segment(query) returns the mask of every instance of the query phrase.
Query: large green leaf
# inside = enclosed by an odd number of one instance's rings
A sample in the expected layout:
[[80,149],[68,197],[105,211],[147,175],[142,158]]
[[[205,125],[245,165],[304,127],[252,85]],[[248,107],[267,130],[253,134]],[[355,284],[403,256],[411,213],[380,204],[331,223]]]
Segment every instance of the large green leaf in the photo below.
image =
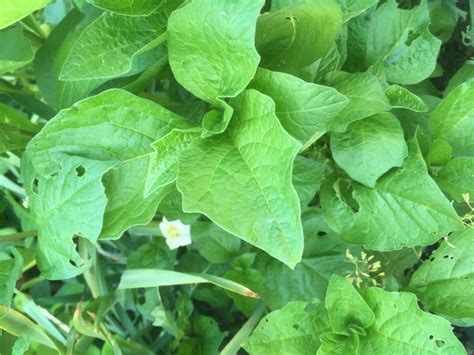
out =
[[281,309],[273,312],[264,317],[248,339],[244,345],[244,349],[252,355],[294,354],[303,355],[311,355],[315,354],[320,345],[319,336],[329,328],[328,318],[323,304],[318,301],[311,303],[294,301],[287,304]]
[[333,157],[337,164],[347,172],[352,179],[370,187],[374,187],[377,179],[393,167],[400,167],[408,153],[408,149],[404,139],[404,134],[399,122],[393,114],[389,113],[379,113],[367,118],[354,122],[348,126],[347,131],[343,133],[334,132],[331,136],[331,149]]
[[35,11],[40,9],[46,6],[51,0],[2,0],[0,3],[1,12],[0,13],[0,30],[7,27],[16,22],[29,15]]
[[415,295],[407,293],[388,292],[378,288],[366,288],[361,290],[363,297],[375,315],[375,321],[367,330],[367,337],[361,337],[358,353],[362,354],[465,354],[464,348],[452,331],[451,324],[440,317],[421,311],[418,305]]
[[474,157],[459,157],[451,160],[445,165],[441,169],[438,173],[435,179],[442,190],[446,192],[454,199],[460,202],[465,201],[463,195],[468,194],[470,200],[474,200]]
[[95,20],[83,31],[69,49],[60,72],[60,80],[77,80],[110,78],[128,73],[133,69],[137,72],[144,70],[159,60],[164,54],[161,47],[157,47],[160,42],[160,37],[166,30],[166,15],[159,11],[149,16],[139,17],[124,16],[111,13],[104,13]]
[[348,104],[348,99],[332,88],[307,82],[288,74],[270,71],[265,69],[259,69],[256,74],[254,79],[251,84],[252,87],[269,96],[275,101],[276,113],[286,131],[301,142],[304,150],[324,134],[328,129],[329,122]]
[[456,232],[449,236],[449,242],[445,241],[439,247],[417,270],[413,275],[408,288],[416,294],[426,309],[430,311],[447,317],[452,323],[464,326],[474,326],[474,305],[472,301],[474,297],[474,270],[473,266],[474,244],[474,230],[469,228],[463,231]]
[[307,2],[282,9],[278,11],[264,14],[258,19],[256,36],[255,41],[258,51],[262,57],[262,66],[274,70],[293,74],[297,74],[305,67],[311,64],[323,55],[334,43],[342,25],[342,13],[338,4],[330,0],[318,2]]
[[423,1],[411,9],[399,9],[396,0],[391,0],[382,4],[376,9],[369,10],[365,16],[360,16],[349,24],[348,50],[349,54],[347,66],[350,70],[364,71],[373,65],[376,69],[383,68],[387,77],[390,82],[402,84],[415,84],[427,78],[434,71],[441,41],[432,35],[427,28],[430,20],[428,10],[427,1]]
[[[31,201],[31,209],[39,226],[40,255],[46,255],[38,262],[46,277],[52,278],[79,273],[83,269],[71,267],[68,257],[80,266],[82,262],[75,251],[75,247],[71,240],[73,234],[80,234],[94,242],[100,233],[107,238],[117,238],[130,226],[147,223],[152,219],[159,202],[168,192],[166,186],[156,190],[145,199],[146,170],[149,165],[153,150],[151,144],[174,128],[186,128],[192,126],[187,121],[156,104],[120,90],[110,90],[80,102],[70,109],[62,111],[46,125],[42,131],[31,141],[27,149],[27,156],[33,167],[25,176],[25,181]],[[36,179],[39,185],[40,197],[32,190]],[[72,198],[68,209],[60,208],[68,198]],[[89,214],[95,218],[85,220],[83,216]],[[62,220],[67,220],[67,229],[63,224]],[[91,223],[83,226],[84,220]],[[81,191],[76,196],[73,191]],[[84,201],[82,207],[78,201]]]
[[434,138],[443,139],[447,141],[453,149],[453,156],[474,156],[474,119],[474,81],[470,81],[459,85],[449,93],[449,94],[437,107],[430,116],[429,126]]
[[[427,169],[420,152],[416,140],[412,140],[409,145],[409,155],[406,159],[403,167],[387,174],[378,181],[373,189],[354,183],[350,186],[342,180],[331,177],[324,181],[320,191],[322,208],[329,224],[346,242],[357,244],[363,244],[369,249],[381,251],[387,251],[420,245],[430,245],[444,235],[461,227],[461,223],[455,211],[448,201],[428,174]],[[351,186],[353,191],[348,190]]]
[[29,63],[33,58],[34,53],[29,39],[24,34],[22,26],[16,26],[0,31],[0,75],[10,71],[12,71]]
[[293,161],[301,145],[283,130],[276,117],[274,104],[270,98],[254,90],[247,90],[232,102],[236,111],[234,119],[224,134],[202,139],[182,154],[179,163],[177,186],[183,196],[183,211],[188,212],[197,212],[204,213],[223,229],[264,250],[269,254],[292,267],[301,260],[303,241],[299,202],[295,191],[291,184],[291,173]]
[[335,274],[343,276],[354,272],[354,265],[348,262],[345,255],[347,249],[352,249],[355,255],[359,253],[358,247],[354,247],[341,241],[337,235],[326,225],[321,209],[311,208],[303,213],[302,218],[305,236],[305,249],[302,261],[292,270],[276,260],[264,255],[260,255],[257,262],[257,268],[265,280],[261,284],[261,297],[273,310],[283,307],[288,301],[309,301],[315,297],[323,301],[331,275]]
[[350,123],[356,121],[383,111],[388,111],[390,108],[390,104],[381,85],[376,77],[369,73],[346,73],[340,72],[331,80],[331,85],[341,93],[349,98],[349,102],[338,115],[329,122],[329,131],[344,132]]
[[89,0],[92,4],[98,7],[121,15],[138,16],[144,16],[149,15],[155,11],[157,8],[163,4],[157,1],[143,0]]
[[257,17],[263,4],[263,0],[244,0],[236,2],[219,0],[195,0],[171,14],[168,23],[167,39],[168,45],[170,66],[177,81],[196,96],[224,110],[224,116],[213,114],[206,116],[203,123],[205,128],[211,132],[218,133],[224,131],[232,114],[232,110],[222,99],[229,97],[234,97],[244,90],[254,75],[260,58],[254,46],[254,40]]

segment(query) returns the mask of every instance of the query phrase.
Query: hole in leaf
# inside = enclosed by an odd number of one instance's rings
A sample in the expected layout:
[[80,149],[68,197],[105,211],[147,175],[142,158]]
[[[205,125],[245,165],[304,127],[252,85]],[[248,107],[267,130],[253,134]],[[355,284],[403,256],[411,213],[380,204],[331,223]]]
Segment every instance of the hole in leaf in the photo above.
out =
[[435,260],[435,257],[432,256],[432,258],[431,256],[429,260],[432,262]]
[[76,167],[75,172],[76,170],[76,175],[79,177],[85,176],[84,175],[86,171],[86,170],[82,165],[78,165],[80,166]]
[[445,341],[441,340],[435,340],[435,343],[438,348],[440,348],[444,346],[445,345]]
[[327,235],[327,232],[323,231],[320,231],[316,234],[320,237],[323,237]]
[[33,193],[37,194],[38,193],[39,185],[39,180],[36,178],[35,178],[32,183],[32,189]]
[[430,340],[433,340],[434,338],[433,334],[432,336],[431,334],[429,337]]
[[294,16],[288,16],[284,18],[287,20],[290,21],[297,21],[298,19]]
[[299,329],[299,325],[297,324],[293,324],[292,328],[293,327],[296,331],[297,330]]
[[445,259],[449,257],[449,255],[444,255],[443,258],[445,258]]

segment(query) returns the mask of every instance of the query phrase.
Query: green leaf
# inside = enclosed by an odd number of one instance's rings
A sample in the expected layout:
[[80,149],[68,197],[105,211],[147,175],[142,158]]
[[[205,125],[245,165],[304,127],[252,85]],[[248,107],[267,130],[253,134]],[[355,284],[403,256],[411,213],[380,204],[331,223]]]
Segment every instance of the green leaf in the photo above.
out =
[[16,282],[22,275],[22,271],[24,262],[22,256],[17,250],[12,248],[11,250],[14,258],[4,260],[0,260],[0,305],[4,305],[10,308],[11,301],[15,288]]
[[29,15],[35,11],[40,9],[46,6],[51,0],[3,0],[1,4],[2,10],[0,14],[0,30],[5,28],[16,22]]
[[293,171],[292,183],[298,195],[302,210],[309,204],[316,194],[319,189],[322,178],[326,168],[325,164],[319,162],[309,158],[305,158],[301,156],[297,156],[294,162]]
[[404,160],[408,153],[408,149],[404,139],[404,134],[399,122],[393,114],[389,113],[379,113],[364,119],[359,120],[349,125],[346,132],[342,133],[331,133],[331,149],[334,159],[339,166],[347,172],[352,179],[365,185],[370,187],[374,187],[377,180],[391,168],[402,166]]
[[201,133],[201,129],[191,129],[187,130],[174,130],[152,144],[155,151],[152,154],[149,166],[148,167],[147,177],[145,185],[145,197],[155,191],[159,188],[167,185],[173,182],[177,179],[178,169],[178,161],[183,151],[194,144],[198,140]]
[[163,5],[158,2],[147,0],[89,0],[94,6],[116,13],[121,15],[136,16],[146,16],[152,14],[156,10]]
[[374,321],[374,314],[362,297],[346,279],[337,275],[333,275],[330,280],[327,290],[325,302],[332,330],[338,333],[351,335],[351,331],[358,332],[369,327]]
[[470,200],[474,199],[474,157],[469,158],[467,157],[459,157],[453,159],[443,166],[436,177],[435,180],[442,190],[446,192],[454,199],[459,202],[462,202],[466,199],[462,196],[466,194],[470,195]]
[[221,229],[213,223],[207,222],[197,222],[192,225],[191,229],[192,241],[193,241],[192,246],[196,248],[201,255],[209,261],[213,263],[225,263],[237,256],[240,250],[240,240]]
[[197,273],[184,273],[167,270],[143,269],[134,269],[132,270],[126,270],[122,275],[118,289],[144,288],[151,287],[156,287],[193,284],[210,283],[214,285],[239,294],[249,297],[258,297],[253,291],[246,287],[233,281],[212,275]]
[[236,111],[235,116],[224,134],[202,139],[182,154],[179,163],[177,185],[178,189],[183,195],[183,211],[188,212],[198,212],[206,215],[223,229],[262,249],[272,256],[292,267],[301,260],[303,244],[299,202],[295,191],[291,184],[291,168],[295,157],[300,148],[300,144],[286,133],[280,125],[274,111],[274,104],[270,98],[254,90],[247,90],[232,102]]
[[43,331],[39,326],[34,323],[29,319],[22,314],[8,307],[0,305],[0,330],[4,330],[9,333],[16,336],[27,336],[31,338],[31,340],[44,345],[52,349],[57,349],[55,345],[52,341]]
[[252,355],[267,354],[291,354],[312,355],[316,352],[320,345],[319,335],[320,335],[329,328],[329,324],[326,312],[323,304],[318,301],[313,303],[299,302],[294,301],[287,304],[281,309],[270,313],[262,319],[244,345],[244,349]]
[[452,156],[452,147],[448,142],[443,139],[436,139],[431,143],[431,147],[427,159],[430,165],[441,166],[447,164],[451,160]]
[[0,75],[22,67],[29,63],[33,59],[34,53],[30,41],[24,34],[23,28],[20,26],[15,26],[10,28],[0,31]]
[[255,29],[257,17],[263,4],[263,0],[244,0],[236,2],[222,1],[195,0],[185,6],[176,10],[171,14],[168,22],[167,41],[168,45],[170,66],[177,81],[185,88],[196,96],[216,106],[225,110],[224,117],[206,116],[203,123],[204,128],[213,133],[220,133],[224,131],[232,114],[232,110],[222,99],[234,97],[244,90],[254,75],[260,58],[254,46]]
[[474,295],[474,270],[472,266],[472,256],[474,252],[474,230],[469,228],[463,231],[456,232],[449,236],[449,241],[442,242],[438,249],[420,266],[412,276],[409,286],[410,290],[416,294],[427,310],[447,317],[454,324],[465,326],[474,326],[474,306],[472,302]]
[[360,345],[358,350],[359,354],[386,354],[390,353],[401,354],[418,354],[422,353],[431,354],[465,354],[464,348],[452,331],[451,324],[440,317],[421,311],[417,303],[415,295],[408,293],[388,292],[378,288],[366,288],[361,290],[363,297],[375,315],[375,321],[367,330],[367,337],[360,337]]
[[385,90],[385,94],[389,101],[392,108],[403,108],[408,109],[415,112],[427,112],[428,108],[421,98],[417,96],[407,89],[398,85],[391,85]]
[[94,19],[86,16],[77,10],[72,10],[54,29],[44,44],[38,51],[35,56],[34,63],[34,67],[38,85],[46,102],[57,109],[67,108],[79,100],[85,98],[87,95],[106,81],[106,79],[90,79],[70,81],[63,81],[59,79],[60,73],[62,68],[71,48],[84,29],[84,27]]
[[192,332],[193,336],[188,337],[181,342],[176,355],[185,355],[189,354],[198,355],[215,355],[219,354],[218,349],[226,335],[226,332],[221,332],[218,324],[213,318],[199,315],[196,318],[193,323]]
[[170,250],[165,243],[164,238],[154,237],[151,241],[132,251],[127,258],[127,269],[169,269],[173,269],[176,259],[176,251]]
[[264,282],[261,283],[261,297],[273,310],[283,307],[288,301],[309,301],[315,297],[323,301],[331,275],[335,274],[343,276],[354,272],[354,265],[347,262],[345,254],[348,249],[354,250],[354,253],[358,253],[358,247],[354,247],[341,241],[334,231],[329,228],[325,221],[321,209],[311,208],[303,213],[302,217],[305,235],[305,249],[302,261],[292,270],[285,265],[265,255],[258,255],[257,268],[264,278]]
[[327,52],[334,43],[342,25],[342,13],[339,5],[331,0],[319,2],[307,2],[282,9],[278,11],[264,14],[258,19],[255,43],[258,51],[262,57],[261,66],[273,70],[297,75],[303,68],[311,64]]
[[46,178],[36,172],[31,165],[30,155],[25,155],[22,162],[25,185],[29,198],[30,208],[38,228],[37,262],[44,278],[52,279],[64,279],[73,277],[83,272],[87,266],[76,250],[76,245],[72,239],[76,234],[95,243],[102,229],[102,220],[107,201],[103,185],[100,180],[103,174],[113,166],[113,162],[100,162],[72,156],[64,160],[61,170],[57,171],[52,177]]
[[369,10],[365,16],[360,16],[349,24],[348,50],[349,54],[347,68],[352,71],[364,71],[371,67],[378,71],[383,68],[388,81],[400,84],[416,84],[429,77],[435,68],[441,42],[428,31],[429,15],[427,1],[422,1],[419,5],[409,9],[399,9],[396,0],[391,0],[382,4],[376,9]]
[[383,111],[388,111],[390,108],[390,104],[384,93],[384,91],[377,78],[373,75],[369,73],[347,73],[339,72],[332,81],[331,85],[342,94],[349,98],[349,102],[339,114],[329,122],[329,131],[344,132],[350,123]]
[[311,145],[327,131],[330,122],[348,103],[348,99],[332,88],[307,82],[288,74],[270,71],[265,69],[258,69],[256,75],[250,86],[269,96],[275,101],[276,114],[285,130],[298,140],[303,144],[303,150]]
[[[97,239],[96,232],[101,233],[102,237],[117,238],[130,226],[148,223],[153,217],[160,200],[169,192],[168,187],[159,188],[145,200],[144,196],[146,175],[137,171],[145,172],[150,163],[152,149],[151,144],[174,128],[186,128],[192,125],[182,118],[149,101],[140,98],[121,90],[110,90],[79,103],[72,108],[63,111],[50,121],[44,128],[30,143],[27,149],[27,155],[34,169],[34,174],[24,174],[29,196],[35,201],[30,206],[37,223],[42,225],[39,229],[40,250],[50,256],[41,259],[40,266],[47,277],[54,278],[71,273],[79,273],[83,268],[69,267],[69,257],[79,266],[82,262],[75,251],[75,246],[69,239],[84,228],[88,238],[93,242]],[[41,195],[37,197],[32,190],[36,178],[39,182]],[[57,209],[64,204],[63,198],[73,198],[70,202],[69,209]],[[95,217],[90,220],[84,219],[84,213]],[[55,252],[55,247],[59,250],[66,248],[68,253]],[[62,223],[66,215],[68,219],[67,229]],[[64,186],[63,190],[58,194],[58,186]],[[68,243],[58,242],[65,237]],[[80,189],[81,193],[75,195],[71,194]],[[78,201],[84,201],[83,206],[77,205]],[[83,226],[82,222],[88,222],[92,225]],[[87,197],[86,188],[92,195]],[[49,209],[54,209],[55,213],[50,213]],[[95,196],[97,200],[93,201],[91,196]]]
[[10,107],[0,102],[0,155],[8,151],[14,151],[23,150],[34,135],[40,129],[39,125],[33,124],[25,114]]
[[470,81],[459,85],[448,94],[432,113],[429,120],[429,126],[434,138],[446,140],[450,144],[453,149],[453,156],[474,156],[474,141],[472,138],[474,134],[474,81]]
[[418,83],[430,76],[434,71],[436,67],[436,61],[441,45],[441,41],[431,34],[426,26],[418,35],[414,40],[409,36],[404,43],[398,43],[396,47],[392,50],[384,62],[384,67],[387,80],[390,82],[409,85]]
[[451,91],[459,85],[465,82],[472,81],[474,78],[474,61],[469,60],[464,63],[462,67],[459,68],[449,81],[448,85],[445,90],[444,95],[448,95]]
[[158,45],[165,38],[161,36],[166,31],[166,16],[160,11],[149,16],[141,17],[133,17],[117,15],[112,13],[104,13],[84,29],[69,49],[59,75],[60,79],[67,81],[73,80],[100,79],[110,78],[128,73],[133,69],[136,73],[142,71],[155,62],[159,60],[163,53]]
[[459,229],[462,225],[455,211],[448,201],[428,174],[427,169],[420,152],[416,140],[412,140],[409,145],[409,154],[402,168],[387,174],[378,181],[373,189],[355,183],[351,184],[353,191],[345,191],[349,186],[342,180],[331,177],[323,182],[320,193],[322,207],[328,223],[346,242],[363,245],[372,250],[387,251],[416,246],[432,244],[442,236],[452,231]]

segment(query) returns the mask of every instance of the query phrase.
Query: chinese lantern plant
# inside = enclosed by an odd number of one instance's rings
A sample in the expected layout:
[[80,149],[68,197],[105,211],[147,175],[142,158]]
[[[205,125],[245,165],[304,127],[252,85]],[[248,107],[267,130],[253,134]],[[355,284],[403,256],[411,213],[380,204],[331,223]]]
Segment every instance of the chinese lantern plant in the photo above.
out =
[[466,354],[474,342],[470,328],[474,325],[473,221],[474,203],[474,86],[470,45],[462,33],[471,19],[465,16],[466,4],[455,5],[436,0],[422,2],[318,0],[190,0],[142,1],[116,0],[0,1],[0,330],[0,353],[24,354],[65,353],[216,354],[386,354]]

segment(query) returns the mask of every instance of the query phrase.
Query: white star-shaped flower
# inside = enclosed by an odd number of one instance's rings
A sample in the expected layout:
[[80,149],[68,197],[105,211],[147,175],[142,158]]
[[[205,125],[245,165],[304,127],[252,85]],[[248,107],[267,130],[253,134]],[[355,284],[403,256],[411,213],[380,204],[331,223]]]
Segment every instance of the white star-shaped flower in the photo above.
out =
[[160,222],[159,227],[162,233],[166,240],[166,243],[171,250],[176,249],[181,246],[190,245],[192,241],[190,231],[190,225],[183,224],[180,220],[169,221],[163,216],[163,220]]

